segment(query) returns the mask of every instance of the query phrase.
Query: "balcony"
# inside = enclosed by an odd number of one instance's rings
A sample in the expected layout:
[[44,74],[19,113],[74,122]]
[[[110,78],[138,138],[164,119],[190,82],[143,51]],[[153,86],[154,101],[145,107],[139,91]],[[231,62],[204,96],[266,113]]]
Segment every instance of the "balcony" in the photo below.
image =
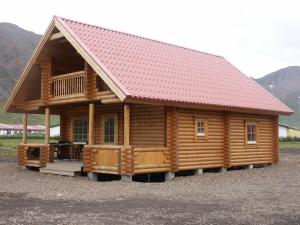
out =
[[55,76],[51,78],[51,92],[52,98],[56,98],[76,96],[83,96],[85,91],[84,89],[85,75],[85,71],[79,71],[75,72],[61,75]]

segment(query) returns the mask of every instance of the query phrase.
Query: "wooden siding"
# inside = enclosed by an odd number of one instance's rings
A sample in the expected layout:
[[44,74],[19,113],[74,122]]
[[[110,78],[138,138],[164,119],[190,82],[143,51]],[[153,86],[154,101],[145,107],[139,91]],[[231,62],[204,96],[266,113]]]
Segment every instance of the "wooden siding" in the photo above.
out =
[[[51,156],[50,155],[50,145],[38,144],[20,144],[18,147],[18,164],[24,166],[41,167],[45,167],[47,163],[48,162],[52,160]],[[34,148],[40,148],[40,157],[37,159],[33,159],[29,157],[29,151],[30,151]]]
[[[224,167],[224,119],[222,113],[191,110],[182,110],[184,109],[178,111],[178,170],[184,170],[200,168]],[[195,138],[195,118],[202,118],[207,120],[207,138]]]
[[130,110],[130,145],[137,146],[151,147],[156,146],[165,146],[165,111],[164,107],[159,106],[147,105],[131,105]]
[[[262,163],[271,163],[275,162],[274,157],[279,146],[274,145],[275,141],[278,137],[277,130],[274,126],[275,121],[274,117],[256,115],[232,114],[230,117],[229,128],[230,126],[230,141],[231,163],[232,166],[253,164]],[[257,144],[248,145],[246,139],[246,122],[251,121],[257,122],[258,129],[257,138]]]

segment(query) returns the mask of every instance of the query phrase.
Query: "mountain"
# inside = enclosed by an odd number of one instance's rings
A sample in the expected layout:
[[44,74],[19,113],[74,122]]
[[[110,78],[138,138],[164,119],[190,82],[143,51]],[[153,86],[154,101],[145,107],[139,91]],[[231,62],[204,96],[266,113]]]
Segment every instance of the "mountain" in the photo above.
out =
[[19,76],[37,44],[41,36],[32,32],[23,29],[13,24],[9,23],[0,23],[0,101],[4,101],[7,97],[14,86],[16,81],[19,77]]
[[[34,50],[41,36],[32,32],[23,29],[13,24],[9,23],[0,23],[0,123],[22,123],[22,114],[9,113],[9,114],[2,111],[3,104],[14,87],[25,65],[28,61]],[[43,115],[29,115],[29,124],[43,124]]]
[[288,117],[284,116],[281,116],[280,119],[281,122],[292,126],[300,128],[300,66],[291,66],[271,73],[263,77],[256,80],[258,83],[271,93],[278,98],[292,109],[294,110],[294,114]]

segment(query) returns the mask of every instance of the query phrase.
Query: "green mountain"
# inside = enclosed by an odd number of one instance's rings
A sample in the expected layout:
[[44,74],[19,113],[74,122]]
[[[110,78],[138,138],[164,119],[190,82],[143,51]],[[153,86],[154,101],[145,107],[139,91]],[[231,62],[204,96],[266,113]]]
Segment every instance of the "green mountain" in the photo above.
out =
[[258,83],[271,93],[278,98],[292,109],[294,110],[294,114],[288,117],[286,116],[281,116],[280,119],[281,122],[288,125],[300,128],[300,66],[291,66],[271,73],[263,77],[256,80]]

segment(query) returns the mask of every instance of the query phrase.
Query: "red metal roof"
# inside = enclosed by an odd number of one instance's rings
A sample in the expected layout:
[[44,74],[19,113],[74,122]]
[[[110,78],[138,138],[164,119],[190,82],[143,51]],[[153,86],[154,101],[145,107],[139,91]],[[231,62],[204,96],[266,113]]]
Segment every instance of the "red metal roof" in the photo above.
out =
[[223,57],[193,50],[120,32],[114,31],[91,25],[59,17],[55,17],[65,28],[81,46],[108,75],[123,92],[127,96],[144,99],[160,100],[228,107],[290,114],[293,111],[285,105],[250,78],[246,76]]

